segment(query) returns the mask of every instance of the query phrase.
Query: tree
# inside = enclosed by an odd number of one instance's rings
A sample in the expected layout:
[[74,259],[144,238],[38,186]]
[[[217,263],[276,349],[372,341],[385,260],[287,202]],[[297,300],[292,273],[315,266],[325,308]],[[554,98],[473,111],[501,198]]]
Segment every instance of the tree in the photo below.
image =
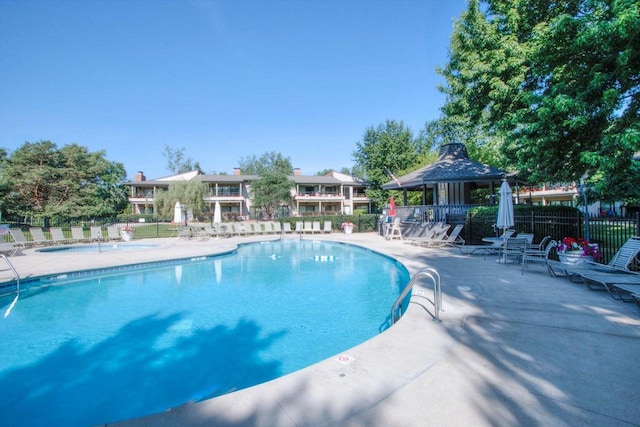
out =
[[179,202],[195,217],[203,216],[205,212],[204,198],[208,192],[205,184],[199,181],[180,181],[170,184],[167,190],[163,190],[157,191],[155,199],[156,207],[161,216],[172,217],[176,203]]
[[167,166],[169,170],[176,174],[187,172],[195,170],[202,171],[199,162],[194,162],[190,157],[186,157],[185,148],[177,148],[165,145],[163,154],[167,161]]
[[417,157],[422,148],[418,140],[414,139],[412,131],[401,122],[387,120],[384,125],[380,124],[377,128],[371,127],[365,130],[362,141],[357,141],[357,150],[352,154],[357,168],[361,168],[364,173],[363,178],[369,183],[370,187],[367,191],[367,196],[373,199],[378,207],[387,204],[389,192],[382,190],[382,185],[392,180],[389,173],[395,174],[408,169],[416,164]]
[[277,172],[286,176],[293,174],[293,167],[289,158],[282,157],[282,154],[274,152],[266,152],[258,158],[254,155],[243,158],[239,161],[239,167],[243,175],[256,175],[260,176],[268,172]]
[[250,194],[254,206],[259,208],[266,214],[269,219],[273,219],[279,207],[283,205],[290,205],[292,201],[291,189],[296,185],[287,177],[289,176],[281,171],[266,171],[256,180],[251,183]]
[[90,153],[87,149],[76,144],[67,145],[60,149],[51,141],[42,141],[35,143],[26,142],[3,161],[0,187],[3,191],[3,208],[7,213],[24,217],[38,216],[45,218],[45,224],[50,217],[85,218],[111,216],[120,213],[127,204],[126,190],[124,184],[126,174],[123,164],[106,160],[104,151]]
[[627,180],[638,180],[637,169],[631,166],[632,155],[640,149],[640,51],[640,5],[637,0],[567,0],[559,2],[548,0],[487,0],[481,9],[478,0],[471,0],[467,10],[455,26],[448,65],[441,71],[448,84],[441,89],[448,95],[443,110],[447,117],[460,119],[471,130],[480,130],[499,144],[500,150],[520,175],[533,181],[576,181],[587,174],[600,193],[620,199],[640,193],[637,185],[620,185]]

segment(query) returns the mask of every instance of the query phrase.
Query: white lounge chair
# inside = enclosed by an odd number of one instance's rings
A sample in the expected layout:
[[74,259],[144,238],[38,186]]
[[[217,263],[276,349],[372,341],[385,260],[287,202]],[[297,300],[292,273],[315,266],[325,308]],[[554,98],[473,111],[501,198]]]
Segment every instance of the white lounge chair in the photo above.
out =
[[90,240],[93,241],[98,241],[102,240],[102,230],[101,226],[91,226],[90,229]]
[[292,232],[291,226],[290,222],[284,222],[283,225],[283,232],[287,234],[293,233]]
[[14,245],[17,247],[22,248],[27,248],[33,246],[33,242],[29,241],[24,234],[21,229],[17,228],[10,228],[9,231],[14,241]]
[[46,245],[51,243],[51,240],[46,237],[42,228],[36,227],[30,227],[29,231],[32,237],[32,241],[34,245]]
[[76,227],[71,227],[71,229],[72,239],[76,242],[85,242],[89,240],[87,237],[85,237],[83,228],[78,226],[74,226]]
[[107,226],[107,236],[108,240],[121,240],[122,238],[119,229],[116,225],[109,225],[111,226]]
[[330,221],[326,221],[324,222],[323,233],[331,233],[332,231],[332,222]]
[[57,244],[72,243],[73,239],[66,237],[61,227],[51,227],[50,230],[51,238],[51,242]]
[[314,233],[315,235],[316,232],[320,234],[322,232],[321,227],[320,221],[313,221],[312,224],[312,233]]

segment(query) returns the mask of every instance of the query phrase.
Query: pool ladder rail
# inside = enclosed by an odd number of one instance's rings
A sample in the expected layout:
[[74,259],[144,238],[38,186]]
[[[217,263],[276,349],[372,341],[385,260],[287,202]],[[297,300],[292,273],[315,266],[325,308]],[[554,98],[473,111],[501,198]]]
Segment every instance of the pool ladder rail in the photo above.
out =
[[7,256],[3,254],[0,254],[0,258],[4,260],[13,274],[16,281],[16,295],[14,299],[7,309],[4,314],[4,318],[8,317],[8,316],[18,300],[20,295],[20,277],[13,265],[9,260]]
[[434,268],[426,267],[415,274],[391,307],[391,325],[395,324],[402,316],[402,302],[412,288],[416,281],[423,277],[427,277],[432,280],[433,284],[434,298],[433,296],[434,312],[433,321],[440,323],[440,311],[442,311],[441,280],[439,273]]

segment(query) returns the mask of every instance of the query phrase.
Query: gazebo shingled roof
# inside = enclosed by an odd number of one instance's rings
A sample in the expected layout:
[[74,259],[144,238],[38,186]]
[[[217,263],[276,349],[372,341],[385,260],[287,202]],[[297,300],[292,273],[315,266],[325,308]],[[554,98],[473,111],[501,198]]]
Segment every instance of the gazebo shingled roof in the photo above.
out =
[[424,188],[424,186],[431,187],[438,183],[449,182],[462,182],[487,183],[498,181],[509,175],[507,171],[469,159],[465,145],[461,143],[442,144],[439,156],[437,161],[398,178],[400,185],[394,180],[384,184],[382,188],[386,190],[402,189],[411,190],[416,190]]

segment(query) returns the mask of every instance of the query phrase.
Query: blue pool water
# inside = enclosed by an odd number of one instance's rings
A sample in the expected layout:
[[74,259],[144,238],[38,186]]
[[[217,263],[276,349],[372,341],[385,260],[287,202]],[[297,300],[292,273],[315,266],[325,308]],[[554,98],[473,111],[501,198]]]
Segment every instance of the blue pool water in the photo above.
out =
[[[242,245],[235,253],[173,262],[121,272],[113,271],[88,276],[66,275],[28,284],[8,317],[0,320],[0,425],[84,426],[121,420],[158,412],[181,404],[227,393],[276,378],[337,354],[374,336],[389,326],[390,306],[409,280],[408,271],[396,261],[371,251],[349,245],[326,242],[287,240],[289,241]],[[9,306],[14,296],[0,298],[2,313]]]

